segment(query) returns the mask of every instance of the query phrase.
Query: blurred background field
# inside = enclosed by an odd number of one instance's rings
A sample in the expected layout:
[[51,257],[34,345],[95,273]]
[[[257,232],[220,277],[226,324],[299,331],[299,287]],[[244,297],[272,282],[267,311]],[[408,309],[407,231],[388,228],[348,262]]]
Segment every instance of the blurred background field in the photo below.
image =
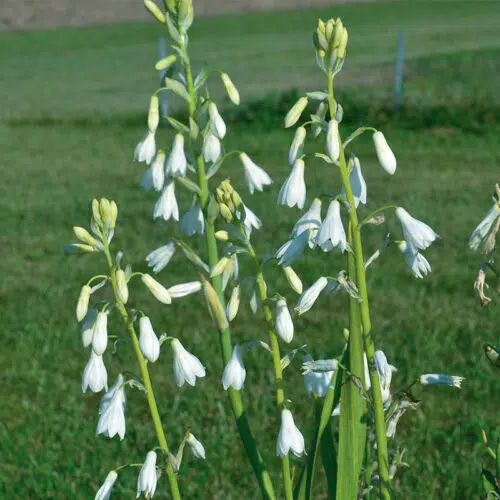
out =
[[[410,213],[430,224],[443,238],[426,253],[434,272],[423,281],[415,281],[394,249],[381,257],[369,272],[373,323],[378,345],[399,369],[393,380],[395,389],[424,372],[444,372],[468,377],[461,391],[438,388],[417,393],[424,400],[420,410],[404,416],[392,446],[403,450],[410,469],[401,471],[395,483],[395,498],[479,498],[481,465],[489,463],[481,441],[481,428],[491,433],[498,424],[498,378],[482,355],[482,342],[497,342],[497,303],[482,310],[471,289],[481,260],[467,249],[465,241],[488,208],[500,165],[500,37],[500,9],[496,1],[390,1],[325,8],[196,19],[190,36],[194,65],[216,65],[231,75],[242,95],[242,107],[221,106],[230,121],[226,148],[242,149],[268,170],[276,183],[262,195],[247,196],[240,164],[231,163],[231,178],[255,212],[268,222],[255,238],[259,251],[276,250],[286,239],[300,212],[279,207],[273,208],[280,185],[288,173],[286,154],[294,132],[282,129],[283,117],[299,91],[323,88],[322,76],[315,66],[311,37],[318,17],[341,16],[349,31],[348,59],[338,80],[338,97],[345,107],[344,135],[360,122],[382,127],[398,159],[398,172],[390,179],[377,164],[370,137],[362,137],[355,146],[368,182],[370,210],[388,202],[403,205]],[[134,147],[143,134],[149,97],[159,84],[155,68],[157,36],[165,35],[156,24],[145,23],[0,34],[0,139],[3,181],[0,185],[1,301],[4,340],[0,358],[2,401],[0,408],[0,498],[91,498],[110,469],[125,461],[138,460],[155,444],[142,394],[128,390],[127,435],[123,442],[95,437],[99,396],[80,393],[80,377],[89,355],[82,347],[73,311],[81,284],[104,267],[98,257],[66,258],[61,251],[72,239],[72,225],[87,225],[86,206],[93,197],[115,198],[120,210],[116,243],[136,270],[145,270],[144,256],[176,233],[171,224],[151,222],[155,196],[138,187],[145,167],[132,161]],[[154,309],[152,316],[159,329],[177,337],[207,364],[208,376],[193,388],[177,389],[173,384],[171,355],[167,350],[151,369],[169,440],[175,449],[189,425],[206,446],[208,460],[199,463],[186,456],[179,480],[186,498],[258,498],[255,482],[237,441],[229,405],[221,386],[217,337],[209,326],[201,296],[160,308],[137,285],[133,290],[138,307]],[[271,383],[271,364],[262,351],[247,355],[248,375],[244,395],[251,421],[273,474],[279,474],[280,464],[274,453],[278,428]],[[315,308],[297,320],[293,347],[310,343],[316,357],[338,356],[343,346],[342,330],[348,320],[344,298],[322,297]],[[312,425],[311,407],[296,363],[287,369],[286,391],[293,402],[297,422],[307,437]],[[339,255],[310,253],[295,266],[306,285],[345,266]],[[399,114],[394,114],[392,86],[397,35],[402,31],[406,38],[404,101]],[[235,342],[264,337],[262,327],[245,304],[233,329]],[[322,163],[307,163],[308,201],[321,192],[330,174]],[[196,279],[196,272],[179,257],[159,277],[166,285]],[[367,254],[376,249],[389,231],[399,235],[398,225],[391,218],[384,226],[367,228],[365,235]],[[107,361],[110,380],[124,364],[134,363],[123,345]],[[136,471],[127,471],[121,476],[115,497],[128,498],[134,493]],[[287,289],[283,276],[275,268],[270,272],[282,291]],[[110,318],[110,332],[121,333],[117,318]],[[218,81],[213,80],[213,94],[225,100]],[[316,498],[325,498],[325,485],[319,482]],[[162,479],[156,497],[167,497]],[[192,241],[202,252],[202,241]]]

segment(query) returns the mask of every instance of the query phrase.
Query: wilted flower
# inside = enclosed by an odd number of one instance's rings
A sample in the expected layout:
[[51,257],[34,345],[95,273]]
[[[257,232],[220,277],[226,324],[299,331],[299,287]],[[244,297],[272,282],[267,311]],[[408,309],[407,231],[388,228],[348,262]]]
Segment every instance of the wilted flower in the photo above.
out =
[[294,332],[294,327],[292,319],[289,311],[287,305],[286,301],[283,297],[277,300],[276,313],[276,318],[275,322],[276,332],[281,339],[286,343],[290,343],[293,338]]
[[483,264],[479,271],[478,275],[474,283],[474,290],[478,296],[481,304],[484,308],[493,300],[487,296],[484,289],[489,287],[486,282],[486,278],[485,265]]
[[302,366],[304,373],[304,384],[309,397],[313,394],[319,397],[324,397],[326,394],[330,385],[334,371],[323,371],[319,372],[303,368],[308,367],[307,363],[314,363],[313,359],[311,355],[307,354],[303,356],[305,362]]
[[397,161],[382,132],[376,131],[373,135],[373,139],[379,163],[382,167],[388,174],[393,175],[395,172],[397,165]]
[[124,412],[126,404],[125,389],[123,384],[124,380],[120,373],[115,383],[106,394],[102,397],[100,407],[100,415],[97,427],[97,435],[102,434],[112,439],[117,433],[122,441],[124,439],[126,428],[125,416]]
[[401,417],[406,411],[408,409],[415,409],[419,406],[420,402],[418,401],[413,401],[404,395],[403,399],[398,400],[391,414],[386,422],[386,436],[392,439],[395,435],[396,429],[398,422]]
[[154,132],[148,131],[142,140],[137,144],[134,154],[134,161],[145,162],[149,165],[155,156],[156,150],[155,136]]
[[295,307],[295,311],[300,315],[310,310],[321,293],[328,283],[327,277],[321,277],[310,287],[300,296],[296,306]]
[[191,236],[195,234],[204,234],[204,230],[205,226],[204,217],[202,209],[201,204],[198,200],[192,202],[192,204],[188,211],[184,215],[181,222],[181,230],[188,235]]
[[407,264],[414,276],[421,279],[425,276],[431,271],[431,267],[429,263],[426,258],[404,240],[398,243],[398,247],[404,257]]
[[175,195],[175,184],[173,180],[170,180],[167,184],[163,191],[154,208],[153,219],[162,218],[166,221],[173,217],[174,220],[179,221],[179,212],[177,202]]
[[500,216],[500,206],[498,203],[494,203],[494,204],[480,223],[475,229],[472,234],[469,240],[469,247],[476,252],[478,251],[482,243],[486,241],[492,230],[494,225],[498,220]]
[[243,363],[242,351],[240,345],[234,345],[232,356],[223,371],[222,380],[222,385],[226,391],[231,385],[236,390],[240,390],[243,386],[246,376],[246,370]]
[[139,343],[140,349],[143,355],[149,362],[154,363],[158,359],[160,352],[160,346],[159,341],[152,327],[150,319],[146,316],[142,316],[139,321],[140,336]]
[[201,442],[195,438],[195,436],[191,433],[190,432],[187,439],[187,443],[189,447],[191,452],[195,458],[199,458],[206,459],[205,450]]
[[271,184],[272,180],[265,170],[260,167],[253,162],[245,153],[240,153],[240,158],[243,164],[244,168],[246,182],[249,190],[252,195],[255,190],[261,191],[263,190],[263,186]]
[[181,387],[185,382],[194,387],[196,382],[196,377],[205,377],[206,374],[205,369],[198,358],[186,350],[178,339],[173,339],[171,345],[174,355],[174,376],[177,387]]
[[138,477],[137,492],[137,496],[138,498],[143,491],[145,498],[149,499],[153,497],[156,489],[157,481],[156,463],[157,457],[156,453],[153,450],[147,453],[146,459]]
[[416,249],[423,250],[430,246],[430,244],[440,236],[431,229],[428,225],[412,217],[406,210],[401,207],[398,207],[395,212],[401,223],[406,242]]
[[420,383],[423,385],[445,385],[460,388],[462,383],[465,378],[460,376],[454,376],[443,374],[424,374],[420,376]]
[[92,349],[90,358],[84,370],[82,380],[82,391],[85,392],[89,387],[91,391],[95,393],[99,392],[104,389],[107,389],[107,373],[102,356],[98,355]]
[[303,160],[299,158],[294,163],[290,174],[281,188],[278,197],[278,205],[286,205],[292,208],[295,204],[300,210],[304,207],[306,196],[306,187],[304,179],[304,171],[305,165]]
[[107,345],[108,340],[107,325],[107,312],[98,312],[96,322],[94,328],[92,340],[92,348],[95,353],[100,356],[105,352]]
[[215,103],[211,101],[208,107],[210,122],[210,126],[212,133],[219,139],[223,139],[226,133],[226,126],[219,112]]
[[95,500],[109,500],[114,484],[116,481],[118,476],[115,471],[110,471],[107,476],[104,482],[96,494]]
[[185,176],[187,169],[187,162],[184,151],[184,136],[178,132],[175,136],[173,146],[167,161],[165,169],[166,169],[166,173],[172,177]]
[[173,241],[170,242],[163,246],[155,250],[148,255],[145,260],[147,261],[149,267],[152,267],[154,273],[158,273],[167,266],[175,252],[175,245]]
[[293,262],[303,254],[306,246],[311,238],[312,230],[310,229],[303,232],[296,237],[288,241],[279,248],[274,257],[279,260],[278,263],[283,266],[286,267],[290,266]]
[[326,252],[331,250],[337,246],[343,253],[347,248],[347,241],[345,232],[340,214],[340,203],[336,200],[332,200],[330,203],[327,214],[320,227],[316,235],[316,243]]
[[167,289],[169,293],[171,298],[175,299],[184,297],[200,291],[202,286],[200,281],[194,281],[192,282],[187,282],[172,286]]
[[291,412],[287,409],[283,409],[281,415],[281,425],[277,442],[277,455],[283,458],[291,451],[295,455],[301,457],[305,452],[305,445],[303,436],[296,426]]

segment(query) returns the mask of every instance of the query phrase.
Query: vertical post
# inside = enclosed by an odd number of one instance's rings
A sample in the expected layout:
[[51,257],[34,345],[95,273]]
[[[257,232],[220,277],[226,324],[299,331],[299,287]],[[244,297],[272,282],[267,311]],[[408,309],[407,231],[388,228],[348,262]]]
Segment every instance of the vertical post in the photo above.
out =
[[[168,101],[168,92],[159,92],[160,104],[160,112],[162,116],[168,116],[168,108],[169,110]],[[167,40],[163,37],[158,37],[158,59],[162,59],[167,57]],[[160,86],[164,86],[164,79],[166,75],[166,71],[160,70]],[[162,124],[166,127],[169,123],[165,120],[161,120]]]
[[402,102],[403,94],[403,82],[404,60],[405,42],[405,38],[404,33],[400,32],[398,36],[397,44],[397,48],[395,69],[394,92],[394,105],[396,112],[400,107]]

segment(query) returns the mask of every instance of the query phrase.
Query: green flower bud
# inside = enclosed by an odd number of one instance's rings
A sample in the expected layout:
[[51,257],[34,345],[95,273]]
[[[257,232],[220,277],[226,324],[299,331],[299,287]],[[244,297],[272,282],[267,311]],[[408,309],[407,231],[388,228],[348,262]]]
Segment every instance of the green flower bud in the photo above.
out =
[[284,122],[286,128],[293,126],[299,119],[301,115],[307,106],[308,102],[308,98],[303,96],[299,99],[289,111],[286,116]]
[[144,4],[147,9],[159,22],[164,23],[165,23],[165,17],[164,15],[156,4],[151,0],[144,0]]
[[220,331],[227,329],[229,325],[224,309],[214,289],[208,280],[204,280],[203,285],[204,293],[210,315]]
[[88,309],[89,301],[92,290],[89,285],[84,285],[81,290],[77,304],[76,311],[76,317],[78,322],[81,322],[85,317],[87,313]]
[[240,104],[240,97],[237,89],[230,78],[226,73],[221,73],[221,78],[224,85],[229,98],[233,104],[238,105]]
[[208,221],[213,222],[217,217],[219,213],[219,205],[215,199],[211,198],[208,204],[207,211],[207,215]]
[[123,304],[127,303],[129,295],[127,282],[126,278],[125,273],[122,269],[118,269],[116,273],[117,294],[119,299]]
[[219,209],[222,216],[227,222],[231,222],[233,220],[233,216],[230,209],[229,210],[228,206],[223,203],[220,203],[219,205]]
[[79,240],[85,244],[92,246],[98,246],[98,243],[96,239],[85,229],[81,227],[75,226],[73,228],[75,235]]
[[152,95],[150,101],[148,116],[148,127],[151,132],[155,133],[158,127],[159,123],[159,99],[157,95]]

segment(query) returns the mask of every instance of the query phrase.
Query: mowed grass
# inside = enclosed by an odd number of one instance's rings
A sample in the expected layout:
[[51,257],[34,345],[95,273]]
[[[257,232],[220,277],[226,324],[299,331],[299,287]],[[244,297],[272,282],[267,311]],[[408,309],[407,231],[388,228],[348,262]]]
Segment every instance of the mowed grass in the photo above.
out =
[[[153,68],[159,28],[146,24],[0,35],[1,101],[0,141],[4,171],[0,191],[2,247],[0,295],[4,333],[0,367],[3,383],[0,410],[0,498],[92,498],[108,471],[121,463],[140,462],[147,451],[156,445],[143,394],[128,389],[126,440],[95,438],[99,395],[82,394],[79,381],[89,353],[83,349],[73,312],[80,287],[91,275],[105,270],[101,257],[65,258],[61,249],[72,240],[72,225],[87,225],[87,203],[95,196],[114,198],[120,209],[115,245],[136,270],[145,270],[144,255],[178,233],[173,224],[153,223],[151,217],[155,196],[138,187],[145,166],[132,162],[133,149],[145,130],[139,119],[158,80]],[[468,377],[462,390],[435,388],[415,392],[423,401],[421,409],[402,418],[392,449],[407,449],[405,459],[411,466],[396,477],[395,498],[475,498],[480,494],[480,466],[488,463],[480,437],[482,427],[491,433],[498,424],[498,376],[483,358],[481,343],[497,341],[497,304],[481,310],[471,288],[481,259],[468,250],[464,241],[489,207],[500,164],[498,127],[473,136],[451,128],[404,130],[385,130],[398,159],[398,172],[391,179],[378,167],[369,137],[362,137],[354,146],[362,162],[369,189],[369,204],[362,214],[388,203],[402,204],[412,214],[430,224],[443,238],[425,253],[434,270],[423,282],[413,279],[398,252],[391,248],[370,268],[369,277],[372,317],[377,343],[399,369],[392,383],[397,390],[421,373],[443,372]],[[245,102],[264,93],[294,87],[309,89],[324,86],[314,63],[310,37],[318,16],[342,15],[350,33],[349,60],[339,81],[338,95],[389,98],[396,33],[403,30],[407,35],[408,100],[461,105],[464,99],[490,99],[494,106],[498,79],[498,8],[494,2],[402,2],[344,6],[327,9],[204,19],[195,22],[191,40],[194,63],[217,64],[233,76]],[[180,301],[169,307],[159,307],[137,282],[130,287],[134,306],[149,312],[158,331],[176,336],[207,365],[207,377],[194,388],[177,388],[172,381],[172,358],[168,347],[151,370],[169,442],[174,451],[190,426],[207,448],[207,460],[199,463],[186,455],[179,478],[185,498],[259,498],[258,490],[237,438],[228,400],[220,384],[221,367],[217,337],[207,316],[201,295]],[[259,253],[277,249],[286,239],[300,212],[274,206],[279,187],[288,172],[286,153],[293,134],[278,125],[270,131],[255,123],[230,125],[226,148],[243,149],[270,172],[276,183],[263,194],[247,195],[240,164],[228,162],[226,173],[266,226],[254,236]],[[255,433],[277,484],[281,466],[274,452],[279,423],[274,404],[271,362],[265,351],[255,351],[246,356],[248,376],[243,395]],[[344,296],[322,297],[312,311],[297,319],[293,347],[308,343],[315,357],[335,357],[341,352],[347,317]],[[296,421],[307,437],[313,425],[311,405],[302,386],[298,362],[286,370],[286,396],[292,400]],[[342,256],[315,251],[297,263],[296,269],[307,286],[322,274],[334,274],[347,266]],[[325,191],[336,193],[340,184],[323,163],[309,161],[307,167],[308,200]],[[232,331],[235,343],[266,337],[261,319],[255,319],[245,301]],[[111,382],[120,370],[137,370],[129,345],[123,343],[105,358]],[[167,285],[196,279],[197,272],[179,256],[158,278]],[[400,235],[398,224],[390,216],[386,225],[365,229],[366,255],[373,253],[389,232]],[[115,498],[130,498],[134,493],[137,469],[122,472]],[[274,263],[269,265],[270,282],[294,304],[296,298]],[[111,315],[109,328],[112,334],[124,335],[118,316]],[[168,498],[166,479],[162,477],[156,498]],[[319,482],[316,498],[325,498],[324,484]],[[183,209],[189,205],[188,195],[178,196]],[[204,255],[202,239],[190,241]],[[321,142],[308,144],[308,151],[321,150]],[[248,274],[248,267],[241,258],[242,274]],[[215,84],[214,95],[223,95]]]

